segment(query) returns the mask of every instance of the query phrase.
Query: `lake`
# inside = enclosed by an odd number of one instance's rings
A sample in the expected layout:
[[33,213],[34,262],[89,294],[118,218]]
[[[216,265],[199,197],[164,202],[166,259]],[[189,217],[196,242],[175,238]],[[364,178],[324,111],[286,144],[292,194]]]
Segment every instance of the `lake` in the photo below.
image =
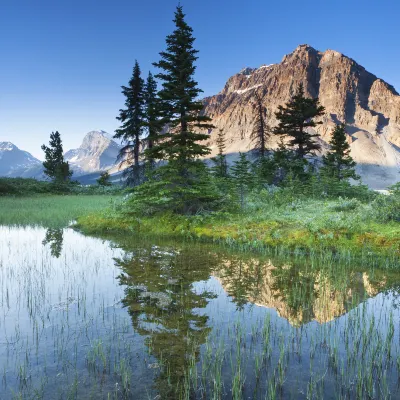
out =
[[0,234],[0,399],[337,399],[400,398],[399,381],[400,364],[399,307],[400,272],[366,265],[301,257],[275,257],[237,252],[217,246],[195,243],[123,236],[96,238],[85,236],[71,229],[1,226]]

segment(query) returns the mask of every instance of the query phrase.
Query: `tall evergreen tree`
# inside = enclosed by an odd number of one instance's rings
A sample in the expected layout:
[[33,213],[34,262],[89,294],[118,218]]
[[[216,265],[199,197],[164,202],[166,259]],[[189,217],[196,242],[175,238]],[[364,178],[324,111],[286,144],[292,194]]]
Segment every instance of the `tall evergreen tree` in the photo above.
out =
[[350,155],[350,146],[346,139],[345,124],[341,124],[336,126],[333,132],[332,137],[329,143],[331,147],[329,152],[323,156],[323,171],[326,175],[334,178],[340,181],[349,180],[350,178],[359,179],[355,171],[356,164]]
[[218,149],[218,153],[216,157],[211,158],[212,163],[214,164],[211,170],[214,176],[218,178],[228,178],[228,166],[225,153],[225,147],[226,147],[225,143],[226,141],[224,131],[220,128],[217,138],[216,142]]
[[110,181],[110,175],[108,171],[105,171],[101,173],[99,178],[97,180],[98,185],[104,187],[113,185],[112,184]]
[[320,149],[320,145],[314,140],[321,135],[309,132],[309,128],[313,128],[322,123],[314,120],[315,118],[323,115],[324,111],[324,107],[319,105],[318,98],[314,99],[305,97],[303,84],[300,83],[294,96],[285,106],[279,106],[275,116],[279,121],[278,125],[274,130],[274,134],[288,136],[290,140],[287,147],[294,149],[297,159],[304,160],[307,155],[311,154]]
[[116,130],[114,138],[122,139],[124,145],[121,149],[118,158],[120,162],[120,166],[129,166],[123,171],[128,185],[136,185],[140,183],[142,179],[142,169],[139,161],[142,142],[141,139],[145,124],[144,107],[145,102],[144,95],[144,81],[141,77],[141,71],[138,62],[135,61],[132,77],[129,82],[128,86],[122,86],[122,92],[125,97],[125,108],[120,110],[117,119],[122,123],[120,128]]
[[245,153],[239,153],[239,158],[233,165],[231,171],[233,180],[238,192],[240,205],[244,209],[246,195],[252,185],[253,179],[253,175],[250,170],[251,164],[247,157]]
[[65,182],[69,181],[72,175],[72,172],[69,167],[69,163],[64,160],[62,142],[60,134],[58,131],[50,133],[50,137],[49,146],[43,145],[41,147],[45,154],[45,161],[43,162],[44,172],[49,178],[56,182]]
[[255,118],[253,128],[250,137],[253,145],[253,149],[257,151],[258,155],[262,158],[266,157],[267,147],[267,143],[271,132],[266,120],[266,110],[262,102],[260,95],[256,93],[255,99],[254,110]]
[[175,13],[174,21],[176,28],[173,33],[166,38],[167,49],[160,53],[161,60],[153,65],[162,71],[155,76],[162,81],[162,88],[159,93],[162,122],[168,127],[168,131],[163,135],[163,139],[158,145],[158,150],[163,154],[163,158],[174,163],[178,173],[182,177],[187,177],[190,164],[199,157],[209,154],[210,150],[207,146],[201,143],[209,138],[208,134],[194,131],[197,129],[209,129],[214,128],[209,117],[201,114],[203,107],[202,102],[198,100],[198,96],[203,92],[193,78],[196,68],[194,64],[197,59],[198,51],[193,48],[194,38],[192,34],[193,30],[186,22],[182,7],[178,6]]
[[145,125],[147,130],[146,145],[146,150],[144,151],[145,161],[149,170],[153,170],[156,160],[161,156],[157,153],[157,149],[156,145],[159,138],[159,134],[162,128],[162,124],[160,120],[159,109],[159,101],[157,93],[157,84],[151,72],[149,72],[144,89],[144,96],[145,104],[144,108],[145,112]]
[[211,208],[218,198],[218,193],[208,175],[206,165],[198,158],[210,153],[210,149],[205,145],[201,143],[210,137],[204,131],[212,128],[211,119],[201,113],[204,105],[197,98],[202,91],[193,77],[196,68],[194,64],[197,59],[198,51],[193,48],[194,38],[192,34],[192,28],[186,23],[182,8],[178,6],[174,17],[175,29],[166,39],[167,49],[160,53],[161,60],[153,64],[162,71],[155,76],[162,82],[162,89],[158,92],[160,120],[166,130],[153,145],[153,153],[159,159],[168,161],[156,169],[149,180],[136,191],[131,201],[132,209],[156,212],[166,209],[180,213],[194,213],[201,209]]

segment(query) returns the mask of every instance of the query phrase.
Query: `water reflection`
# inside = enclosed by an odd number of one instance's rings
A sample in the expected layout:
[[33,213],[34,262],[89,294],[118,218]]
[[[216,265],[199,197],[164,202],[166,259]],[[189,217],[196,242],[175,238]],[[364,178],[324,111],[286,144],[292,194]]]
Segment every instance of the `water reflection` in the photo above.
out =
[[290,261],[278,259],[246,259],[234,255],[224,260],[220,268],[212,272],[220,280],[221,284],[239,308],[250,302],[260,306],[277,309],[278,314],[294,326],[299,326],[314,320],[320,323],[326,323],[346,313],[368,298],[376,296],[380,292],[387,290],[397,291],[398,274],[389,271],[375,270],[368,271],[358,270],[354,265],[328,264],[314,264],[308,260],[294,260]]
[[[121,246],[125,252],[124,257],[115,259],[115,264],[123,271],[117,279],[124,288],[125,297],[122,302],[129,312],[134,330],[146,338],[145,343],[150,354],[157,359],[147,367],[157,369],[158,373],[155,378],[154,388],[164,399],[208,397],[211,393],[208,384],[203,382],[202,389],[195,390],[196,385],[189,381],[189,376],[194,376],[193,367],[197,364],[201,370],[205,368],[200,354],[213,332],[228,329],[228,334],[224,334],[224,346],[229,346],[239,339],[229,337],[236,328],[231,331],[223,316],[211,310],[221,307],[222,296],[209,288],[211,279],[217,280],[235,307],[234,315],[247,314],[247,324],[257,323],[255,318],[249,314],[249,304],[276,310],[278,316],[287,320],[294,329],[314,321],[325,324],[347,313],[369,298],[395,288],[399,274],[386,271],[359,269],[353,265],[342,265],[338,263],[318,264],[302,259],[272,259],[227,252],[212,246],[168,245],[155,246],[148,244],[138,246],[133,250],[126,244]],[[265,387],[248,378],[247,390],[266,391]],[[255,342],[245,337],[243,346],[251,349]],[[224,361],[229,365],[238,355],[231,355]],[[224,384],[229,388],[232,372],[229,372]],[[295,332],[286,329],[287,339]],[[264,327],[258,326],[253,332],[260,332]],[[310,344],[309,339],[305,339],[307,349]],[[281,337],[282,333],[276,333],[274,338]],[[250,324],[245,329],[250,330]]]
[[147,336],[146,343],[150,353],[158,359],[158,363],[151,364],[148,368],[160,368],[160,372],[156,380],[155,386],[158,392],[163,394],[163,398],[175,398],[175,393],[183,390],[185,375],[191,362],[198,362],[199,349],[212,329],[208,324],[208,317],[202,312],[212,298],[217,296],[206,290],[202,290],[195,286],[196,282],[208,280],[211,272],[217,265],[217,258],[211,253],[206,253],[201,256],[188,247],[174,248],[148,245],[132,252],[126,253],[125,257],[115,260],[116,264],[123,271],[118,278],[121,285],[125,286],[125,298],[121,301],[128,309],[131,316],[134,329],[140,334]]
[[275,393],[277,398],[364,398],[385,397],[389,392],[398,397],[398,371],[400,359],[399,312],[397,308],[400,274],[395,271],[372,269],[365,265],[345,265],[335,262],[326,263],[304,258],[272,258],[228,251],[216,246],[121,237],[90,238],[68,229],[62,231],[34,228],[0,227],[0,367],[3,377],[0,383],[0,398],[7,400],[17,398],[125,398],[144,399],[211,398],[220,399],[243,398],[263,399]]
[[61,254],[63,245],[63,229],[51,228],[50,228],[46,230],[46,232],[45,237],[42,242],[43,246],[45,246],[49,245],[50,247],[51,255],[56,258],[59,258]]

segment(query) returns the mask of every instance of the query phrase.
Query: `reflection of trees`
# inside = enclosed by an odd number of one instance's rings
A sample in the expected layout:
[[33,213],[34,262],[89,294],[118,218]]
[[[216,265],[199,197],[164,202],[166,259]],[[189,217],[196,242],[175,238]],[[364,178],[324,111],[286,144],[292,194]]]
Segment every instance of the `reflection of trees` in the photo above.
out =
[[63,229],[53,229],[49,228],[46,232],[44,240],[42,242],[43,246],[50,245],[50,250],[53,257],[59,258],[61,254],[63,242]]
[[249,301],[249,295],[256,297],[262,283],[262,276],[264,264],[256,259],[247,259],[230,254],[227,259],[221,260],[220,266],[215,273],[219,279],[223,282],[224,288],[229,296],[231,296],[238,309],[242,309]]
[[215,266],[215,258],[207,252],[202,253],[189,248],[174,249],[152,246],[139,248],[135,253],[126,253],[124,258],[116,259],[116,263],[122,270],[119,280],[121,285],[126,285],[125,296],[123,303],[129,310],[134,328],[139,334],[147,336],[146,343],[151,353],[158,359],[160,366],[160,372],[156,380],[156,388],[163,398],[179,398],[178,393],[182,393],[185,378],[184,373],[188,370],[191,356],[198,362],[199,348],[204,342],[211,329],[208,325],[208,317],[198,309],[204,309],[213,295],[193,283],[209,279],[211,269]]

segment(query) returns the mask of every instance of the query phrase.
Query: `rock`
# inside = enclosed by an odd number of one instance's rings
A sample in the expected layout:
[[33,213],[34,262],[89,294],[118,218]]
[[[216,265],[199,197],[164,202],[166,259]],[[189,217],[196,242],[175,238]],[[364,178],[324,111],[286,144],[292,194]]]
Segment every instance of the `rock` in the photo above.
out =
[[[382,189],[400,180],[400,96],[392,86],[377,77],[350,58],[334,50],[319,51],[306,44],[299,46],[291,53],[283,57],[280,64],[264,65],[259,68],[246,68],[230,78],[221,92],[216,95],[204,99],[205,113],[213,118],[213,122],[217,128],[212,131],[209,142],[213,155],[217,153],[216,140],[218,129],[224,129],[226,136],[228,153],[251,150],[250,135],[254,121],[253,105],[256,92],[260,96],[267,110],[267,117],[271,126],[278,124],[275,115],[279,105],[284,105],[295,92],[300,81],[304,85],[306,96],[319,97],[320,103],[326,108],[326,113],[317,129],[323,139],[323,152],[328,148],[327,144],[335,124],[342,122],[346,123],[352,155],[359,165],[358,169],[365,182],[375,189]],[[269,144],[269,148],[276,148],[279,138],[272,138]]]

